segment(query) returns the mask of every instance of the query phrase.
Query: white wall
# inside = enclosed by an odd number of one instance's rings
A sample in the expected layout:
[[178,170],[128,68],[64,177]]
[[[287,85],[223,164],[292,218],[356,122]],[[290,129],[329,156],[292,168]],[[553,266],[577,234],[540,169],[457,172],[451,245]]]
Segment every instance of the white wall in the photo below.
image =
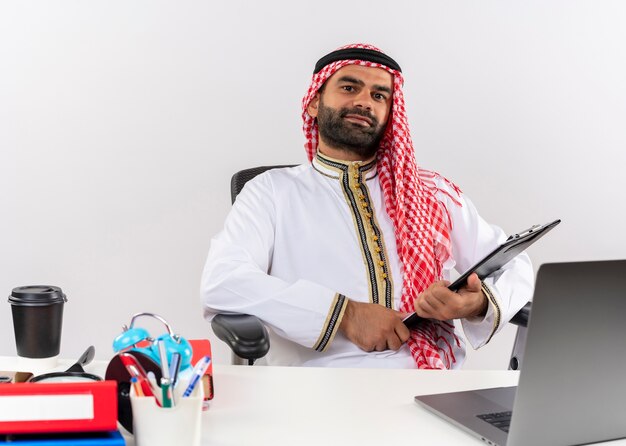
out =
[[[100,359],[111,357],[111,341],[134,312],[153,311],[165,316],[185,337],[213,337],[208,324],[202,321],[198,294],[200,274],[211,236],[219,230],[229,206],[229,177],[237,169],[261,164],[305,162],[299,107],[316,59],[344,43],[366,41],[380,46],[402,65],[406,80],[405,92],[418,162],[455,180],[488,218],[510,232],[559,217],[564,223],[529,252],[536,266],[547,261],[626,258],[626,236],[621,227],[626,215],[622,197],[626,182],[622,173],[626,143],[626,3],[619,1],[397,1],[391,2],[319,0],[315,2],[247,1],[24,1],[0,2],[0,293],[7,297],[14,286],[42,283],[59,285],[68,293],[61,355],[74,358],[92,343]],[[509,329],[484,350],[469,355],[468,368],[506,367],[514,330]],[[15,354],[9,305],[3,297],[0,306],[0,355]],[[215,361],[228,362],[228,351],[215,340]],[[158,324],[145,324],[157,334]]]

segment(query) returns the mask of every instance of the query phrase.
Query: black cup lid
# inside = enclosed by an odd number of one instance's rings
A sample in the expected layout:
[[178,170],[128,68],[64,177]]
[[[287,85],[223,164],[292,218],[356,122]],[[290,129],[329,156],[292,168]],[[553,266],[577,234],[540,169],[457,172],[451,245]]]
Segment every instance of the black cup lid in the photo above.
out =
[[8,300],[11,304],[27,306],[40,306],[66,302],[67,300],[60,287],[44,285],[33,285],[31,286],[24,286],[14,288]]

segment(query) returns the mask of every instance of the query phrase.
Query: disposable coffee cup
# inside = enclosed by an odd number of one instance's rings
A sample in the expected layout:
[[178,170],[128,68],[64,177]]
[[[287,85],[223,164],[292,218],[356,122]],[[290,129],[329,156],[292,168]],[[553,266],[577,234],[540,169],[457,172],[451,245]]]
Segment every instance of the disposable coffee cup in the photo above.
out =
[[68,300],[59,287],[43,285],[34,286],[25,286],[14,288],[8,300],[11,305],[17,353],[20,358],[31,359],[41,365],[45,362],[51,367],[56,365],[56,359],[59,355],[62,329],[62,320],[64,303]]

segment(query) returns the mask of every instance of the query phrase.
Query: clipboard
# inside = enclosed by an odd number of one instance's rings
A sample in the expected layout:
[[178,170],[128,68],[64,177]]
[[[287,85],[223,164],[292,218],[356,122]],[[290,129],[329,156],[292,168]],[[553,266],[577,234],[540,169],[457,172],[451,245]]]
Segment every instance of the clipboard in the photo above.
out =
[[[559,224],[562,220],[558,219],[542,225],[535,225],[519,233],[509,236],[506,241],[496,248],[464,273],[448,287],[452,291],[456,292],[465,285],[469,276],[475,272],[481,280],[491,275],[517,256]],[[409,328],[415,327],[423,318],[419,317],[416,313],[412,313],[403,319],[403,323]]]

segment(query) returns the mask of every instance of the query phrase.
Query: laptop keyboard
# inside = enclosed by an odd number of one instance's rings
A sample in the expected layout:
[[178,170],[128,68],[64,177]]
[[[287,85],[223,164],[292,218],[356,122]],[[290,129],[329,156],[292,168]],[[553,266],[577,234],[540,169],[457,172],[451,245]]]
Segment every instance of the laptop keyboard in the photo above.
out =
[[477,417],[485,421],[507,433],[509,432],[510,423],[512,411],[506,411],[502,412],[492,413],[477,415]]

